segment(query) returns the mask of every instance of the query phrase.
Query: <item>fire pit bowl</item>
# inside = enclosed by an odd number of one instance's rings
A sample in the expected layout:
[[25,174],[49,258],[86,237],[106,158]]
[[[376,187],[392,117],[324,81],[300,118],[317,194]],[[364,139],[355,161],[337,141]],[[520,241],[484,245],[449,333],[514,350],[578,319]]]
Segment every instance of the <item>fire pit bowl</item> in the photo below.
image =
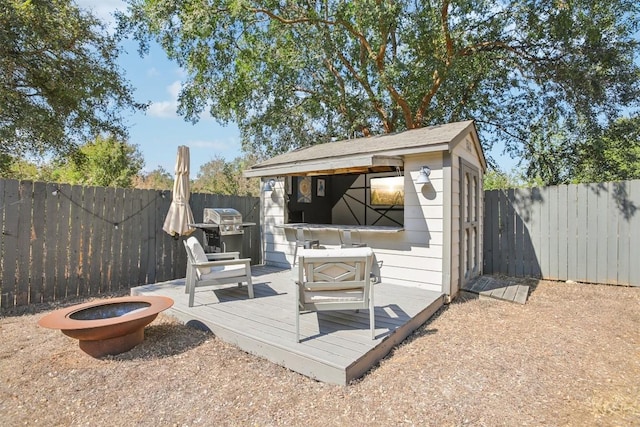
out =
[[55,311],[41,318],[37,323],[44,328],[59,329],[66,335],[79,340],[79,347],[88,354],[94,357],[119,354],[130,350],[144,340],[144,328],[155,319],[160,312],[169,308],[173,305],[173,300],[167,297],[157,296],[128,296],[123,297],[99,300],[72,306]]

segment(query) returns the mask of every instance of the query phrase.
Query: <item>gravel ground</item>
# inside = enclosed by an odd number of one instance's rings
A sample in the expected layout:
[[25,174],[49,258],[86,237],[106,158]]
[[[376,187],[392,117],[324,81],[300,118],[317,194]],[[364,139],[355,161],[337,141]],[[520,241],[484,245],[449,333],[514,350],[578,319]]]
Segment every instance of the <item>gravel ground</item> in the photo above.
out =
[[368,426],[372,425],[497,426],[640,426],[640,288],[529,281],[535,287],[526,306],[506,302],[461,298],[445,307],[361,379],[345,387],[322,384],[244,352],[217,339],[214,335],[185,326],[162,314],[146,329],[146,341],[129,352],[95,360],[79,350],[77,341],[35,324],[52,306],[31,307],[32,314],[6,313],[0,320],[0,419],[3,426],[164,426],[231,425],[272,426]]

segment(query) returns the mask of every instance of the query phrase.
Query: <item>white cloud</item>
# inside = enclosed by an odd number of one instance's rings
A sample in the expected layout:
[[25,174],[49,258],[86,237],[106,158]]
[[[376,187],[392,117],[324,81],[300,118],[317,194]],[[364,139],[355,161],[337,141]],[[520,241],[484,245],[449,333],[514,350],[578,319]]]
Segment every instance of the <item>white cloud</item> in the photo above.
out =
[[149,116],[153,117],[164,118],[177,118],[177,101],[157,101],[151,103],[147,110]]
[[76,0],[76,3],[80,8],[91,11],[93,15],[105,22],[108,28],[112,31],[115,27],[115,19],[113,14],[116,10],[125,11],[127,7],[126,3],[121,0]]
[[193,147],[198,148],[210,148],[218,150],[226,150],[230,144],[228,142],[220,141],[221,140],[213,141],[196,140],[194,141],[190,141],[188,144]]
[[177,111],[178,105],[178,101],[177,101],[182,85],[180,81],[176,81],[166,87],[166,92],[170,95],[170,99],[163,101],[152,101],[152,102],[147,111],[150,117],[167,118],[178,118]]
[[146,73],[148,77],[156,77],[160,76],[160,74],[159,70],[155,67],[152,67],[146,71],[148,72]]
[[167,92],[171,95],[172,99],[177,100],[180,92],[182,88],[182,83],[179,81],[175,81],[170,85],[166,87]]

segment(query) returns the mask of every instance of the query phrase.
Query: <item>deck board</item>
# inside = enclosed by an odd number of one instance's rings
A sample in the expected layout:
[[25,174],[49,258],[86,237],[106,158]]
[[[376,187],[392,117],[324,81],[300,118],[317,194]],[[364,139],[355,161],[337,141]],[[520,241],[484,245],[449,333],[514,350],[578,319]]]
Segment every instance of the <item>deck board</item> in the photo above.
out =
[[517,283],[511,280],[504,280],[488,276],[480,276],[465,284],[462,290],[485,297],[523,304],[527,301],[529,290],[529,286]]
[[184,293],[184,279],[136,287],[131,290],[131,295],[161,295],[171,297],[175,303],[166,313],[175,317],[186,324],[194,323],[205,326],[221,339],[235,345],[248,352],[259,356],[292,370],[324,382],[345,385],[364,374],[414,330],[428,320],[444,304],[444,294],[421,289],[381,283],[375,285],[374,301],[376,308],[376,339],[371,341],[369,327],[368,310],[303,313],[300,318],[301,343],[295,343],[295,290],[291,271],[263,266],[253,266],[252,270],[255,298],[249,300],[246,287],[231,285],[226,289],[206,288],[197,288],[194,307],[187,307],[188,295]]

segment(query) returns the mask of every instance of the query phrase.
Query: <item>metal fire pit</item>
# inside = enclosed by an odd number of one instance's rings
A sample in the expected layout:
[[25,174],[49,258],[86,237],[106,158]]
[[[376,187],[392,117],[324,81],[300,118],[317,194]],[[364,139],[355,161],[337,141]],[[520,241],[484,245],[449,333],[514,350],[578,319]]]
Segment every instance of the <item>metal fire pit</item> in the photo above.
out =
[[86,353],[97,358],[107,355],[116,355],[130,350],[144,340],[144,328],[155,319],[160,312],[169,308],[173,305],[173,300],[167,297],[159,296],[128,296],[88,302],[57,310],[41,318],[37,323],[42,327],[61,330],[65,335],[79,340],[79,347]]

